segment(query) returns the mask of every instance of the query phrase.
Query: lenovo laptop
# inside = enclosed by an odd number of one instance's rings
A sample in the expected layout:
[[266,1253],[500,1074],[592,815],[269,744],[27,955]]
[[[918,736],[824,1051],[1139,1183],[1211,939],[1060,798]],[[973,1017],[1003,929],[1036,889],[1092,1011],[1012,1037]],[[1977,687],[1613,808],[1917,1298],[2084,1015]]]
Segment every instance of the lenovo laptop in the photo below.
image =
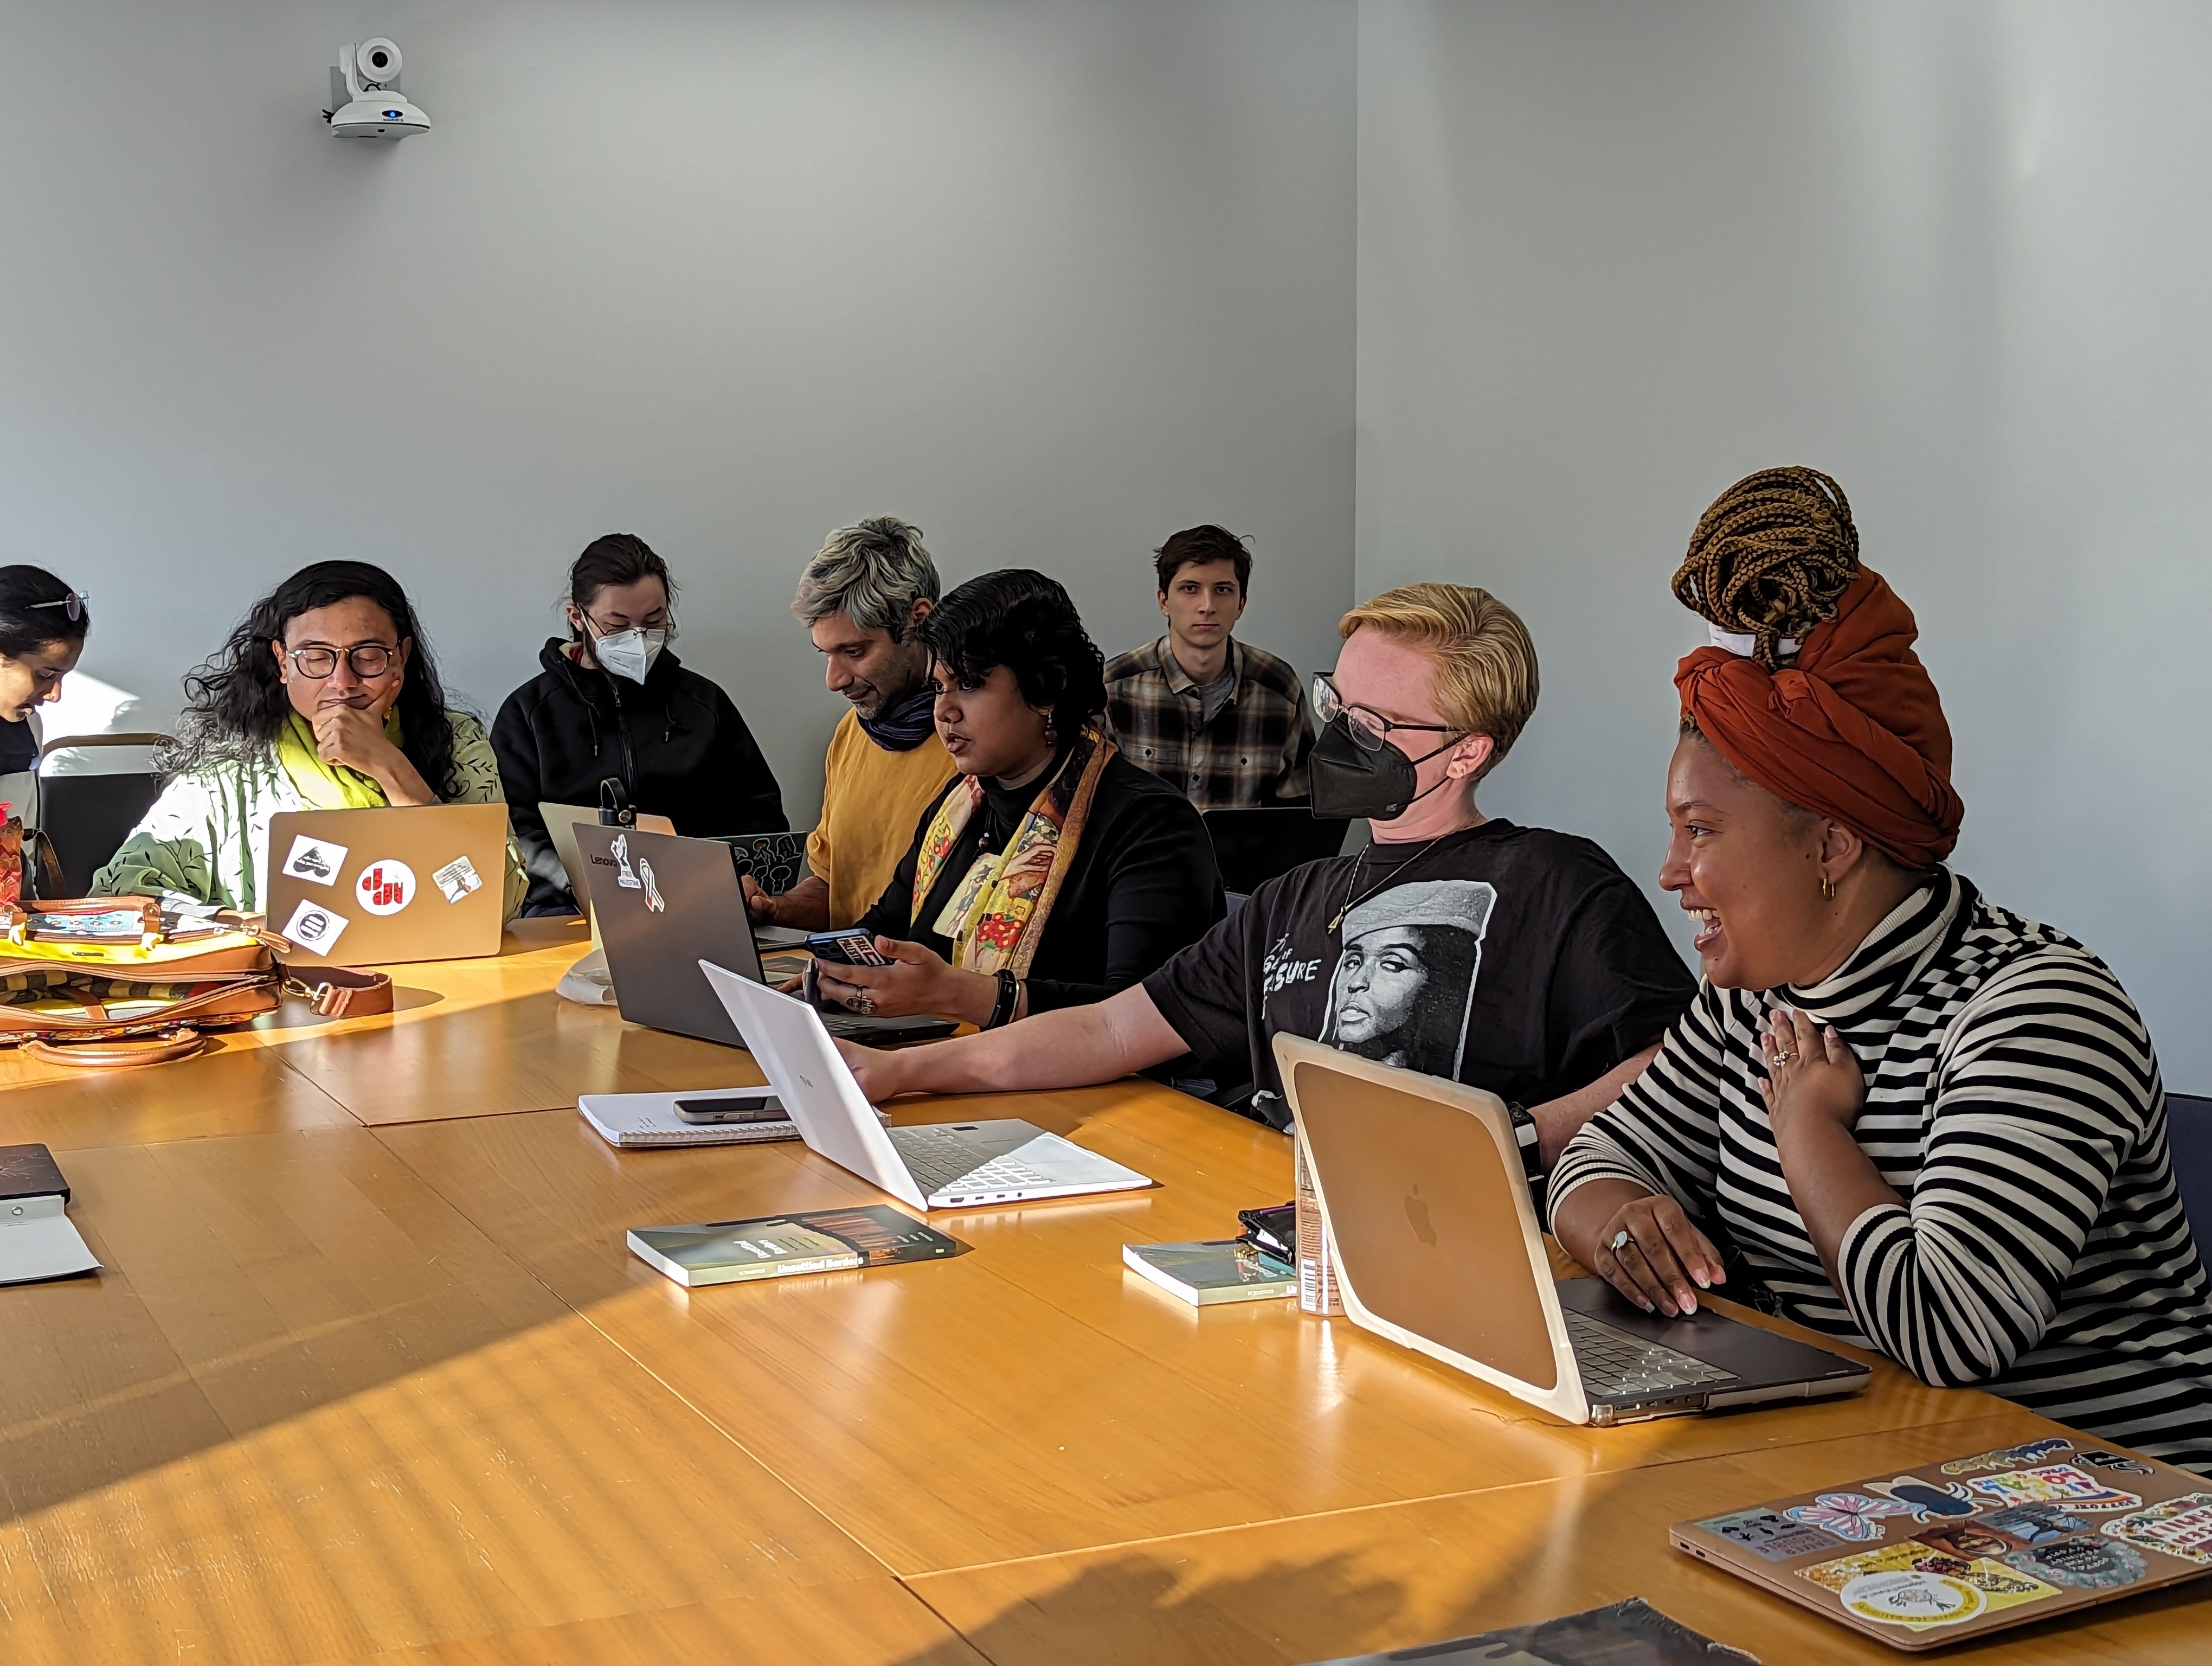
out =
[[492,956],[501,952],[508,821],[506,805],[493,803],[279,812],[268,824],[269,885],[264,900],[268,927],[293,945],[298,963],[353,966]]
[[[587,921],[592,921],[592,906],[585,872],[576,843],[575,829],[578,824],[598,825],[599,812],[596,807],[541,801],[537,808],[566,877],[571,894]],[[635,817],[635,825],[644,830],[674,835],[673,824],[665,817],[641,813]],[[592,941],[598,943],[595,921]]]
[[702,959],[698,964],[807,1146],[896,1198],[925,1210],[1114,1192],[1150,1186],[1150,1178],[1020,1120],[995,1120],[959,1124],[884,1128],[834,1045],[821,1013],[811,1005]]
[[[747,1045],[696,968],[702,958],[730,964],[757,983],[766,980],[729,844],[718,839],[692,839],[592,823],[573,828],[619,1012],[629,1022],[732,1046]],[[896,1018],[832,1014],[827,1019],[836,1034],[873,1046],[951,1035],[957,1026],[949,1019],[924,1016]]]
[[1674,1320],[1642,1312],[1600,1279],[1554,1280],[1504,1103],[1481,1090],[1362,1059],[1303,1038],[1277,1035],[1274,1054],[1321,1202],[1346,1313],[1358,1324],[1486,1381],[1572,1423],[1597,1425],[1856,1392],[1870,1381],[1870,1367],[1705,1309]]

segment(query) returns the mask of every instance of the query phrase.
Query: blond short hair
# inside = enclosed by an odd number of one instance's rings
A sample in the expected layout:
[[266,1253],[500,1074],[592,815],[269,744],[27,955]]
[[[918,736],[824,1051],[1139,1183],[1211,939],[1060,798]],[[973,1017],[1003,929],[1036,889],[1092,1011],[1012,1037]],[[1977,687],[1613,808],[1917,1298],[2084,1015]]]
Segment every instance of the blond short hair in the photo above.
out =
[[1431,654],[1435,660],[1434,690],[1442,714],[1454,726],[1492,737],[1495,750],[1481,772],[1485,774],[1508,753],[1536,708],[1539,693],[1538,663],[1532,639],[1520,617],[1509,606],[1480,587],[1425,581],[1387,591],[1353,608],[1339,622],[1340,638],[1347,639],[1364,627]]

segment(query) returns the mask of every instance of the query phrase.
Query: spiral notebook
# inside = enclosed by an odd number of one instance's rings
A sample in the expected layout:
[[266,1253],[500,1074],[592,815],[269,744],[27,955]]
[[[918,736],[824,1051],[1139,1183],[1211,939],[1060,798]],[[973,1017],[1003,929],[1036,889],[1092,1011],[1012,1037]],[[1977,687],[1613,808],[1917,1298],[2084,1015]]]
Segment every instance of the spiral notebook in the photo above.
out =
[[796,1140],[798,1132],[787,1119],[753,1124],[690,1124],[681,1120],[676,1113],[676,1102],[761,1094],[769,1091],[757,1085],[723,1088],[707,1088],[673,1092],[587,1095],[580,1097],[577,1107],[588,1124],[611,1144],[621,1147],[718,1146]]

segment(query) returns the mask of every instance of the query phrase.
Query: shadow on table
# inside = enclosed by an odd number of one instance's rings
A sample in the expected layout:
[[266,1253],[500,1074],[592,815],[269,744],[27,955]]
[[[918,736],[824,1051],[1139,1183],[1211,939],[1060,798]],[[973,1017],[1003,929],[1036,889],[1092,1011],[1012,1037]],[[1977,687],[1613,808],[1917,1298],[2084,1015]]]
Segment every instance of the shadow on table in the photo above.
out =
[[[1326,1608],[1334,1636],[1362,1636],[1385,1630],[1407,1605],[1407,1590],[1395,1579],[1366,1576],[1349,1554],[1333,1554],[1304,1565],[1271,1565],[1250,1574],[1218,1578],[1189,1587],[1176,1568],[1138,1554],[1091,1566],[1060,1585],[1016,1602],[987,1620],[965,1626],[962,1641],[950,1641],[902,1658],[896,1666],[968,1666],[972,1650],[1000,1666],[1030,1663],[1122,1662],[1190,1663],[1310,1661],[1318,1656],[1286,1650],[1281,1629],[1268,1623],[1286,1589],[1297,1591],[1299,1609]],[[949,1622],[961,1628],[961,1617],[939,1611]]]

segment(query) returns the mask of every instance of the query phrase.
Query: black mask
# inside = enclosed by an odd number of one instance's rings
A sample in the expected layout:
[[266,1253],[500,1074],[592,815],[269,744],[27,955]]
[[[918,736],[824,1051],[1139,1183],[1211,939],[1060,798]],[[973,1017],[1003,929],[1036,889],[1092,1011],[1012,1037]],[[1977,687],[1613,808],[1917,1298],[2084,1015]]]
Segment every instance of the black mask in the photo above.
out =
[[1351,733],[1348,717],[1340,714],[1326,724],[1309,757],[1312,814],[1325,818],[1361,818],[1386,821],[1401,815],[1417,800],[1443,784],[1442,778],[1426,791],[1417,791],[1416,765],[1457,745],[1463,737],[1455,737],[1416,760],[1386,741],[1378,750],[1368,751]]

